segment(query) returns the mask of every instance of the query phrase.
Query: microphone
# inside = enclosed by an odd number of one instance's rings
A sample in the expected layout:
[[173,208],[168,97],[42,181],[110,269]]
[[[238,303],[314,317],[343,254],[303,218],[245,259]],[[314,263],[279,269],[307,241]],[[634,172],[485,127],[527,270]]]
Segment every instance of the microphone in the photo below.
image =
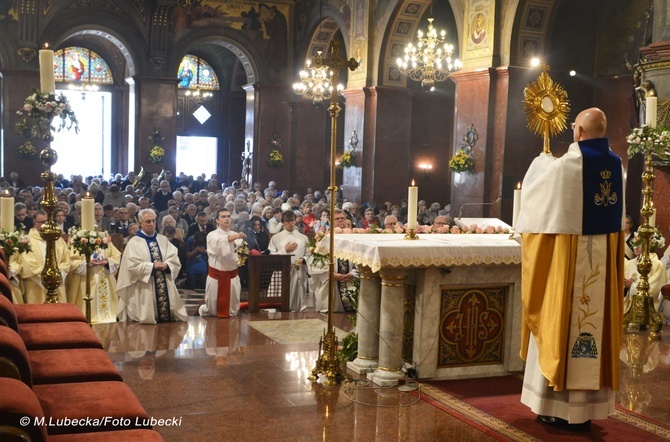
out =
[[502,199],[503,198],[499,197],[493,202],[485,203],[466,203],[462,204],[459,210],[459,214],[458,219],[461,219],[462,217],[463,208],[467,206],[478,206],[482,207],[485,206],[494,205],[501,201]]

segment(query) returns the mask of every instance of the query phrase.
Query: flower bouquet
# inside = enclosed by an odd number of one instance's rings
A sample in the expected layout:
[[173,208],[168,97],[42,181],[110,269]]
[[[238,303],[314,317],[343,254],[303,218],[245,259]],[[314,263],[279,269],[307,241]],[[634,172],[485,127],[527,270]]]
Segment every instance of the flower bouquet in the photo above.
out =
[[[652,252],[657,249],[663,248],[665,245],[665,240],[658,228],[654,227],[654,231],[652,235],[649,239],[649,251]],[[642,243],[642,239],[638,236],[637,231],[632,241],[634,247],[641,247]]]
[[67,99],[64,95],[56,96],[55,94],[41,92],[35,89],[33,94],[27,97],[22,108],[16,113],[24,117],[15,126],[16,130],[26,138],[37,138],[46,139],[51,137],[51,130],[60,131],[65,128],[68,129],[74,128],[75,132],[78,132],[78,121]]
[[316,248],[326,234],[322,231],[318,231],[314,237],[310,237],[308,241],[308,248],[310,256],[309,258],[311,266],[317,267],[322,269],[328,267],[330,263],[330,256],[328,252],[324,254],[316,252]]
[[666,158],[668,153],[668,145],[670,142],[670,129],[659,126],[655,128],[646,125],[640,127],[634,128],[628,136],[627,141],[629,145],[627,153],[629,158],[633,157],[637,153],[642,153],[645,157],[650,153],[662,159]]
[[351,167],[355,166],[355,159],[356,161],[355,151],[348,149],[341,156],[338,163],[338,167],[342,169]]
[[273,167],[280,167],[283,163],[283,156],[279,150],[275,149],[268,154],[268,156],[267,160],[269,165]]
[[458,173],[465,172],[471,173],[474,169],[474,160],[472,154],[470,150],[466,148],[459,148],[449,162],[449,166],[451,170]]
[[68,232],[69,238],[68,242],[73,249],[83,255],[93,255],[98,250],[102,250],[107,249],[111,241],[111,238],[107,232],[95,226],[93,230],[82,229],[77,227],[71,227]]
[[34,158],[37,153],[37,148],[29,141],[27,141],[23,143],[18,147],[18,153],[20,157],[27,159]]
[[29,237],[20,230],[16,230],[12,232],[8,232],[3,228],[0,232],[0,245],[5,253],[7,261],[9,261],[10,256],[15,253],[19,253],[29,252],[32,250]]
[[162,147],[158,145],[154,145],[150,150],[149,155],[149,160],[153,163],[159,163],[164,160],[165,155],[165,151]]

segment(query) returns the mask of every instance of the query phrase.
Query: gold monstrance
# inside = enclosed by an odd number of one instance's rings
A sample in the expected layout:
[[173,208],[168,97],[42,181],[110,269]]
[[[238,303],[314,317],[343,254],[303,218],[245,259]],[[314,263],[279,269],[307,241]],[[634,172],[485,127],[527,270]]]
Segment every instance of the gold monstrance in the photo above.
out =
[[543,136],[543,152],[547,154],[551,154],[550,147],[550,137],[557,135],[567,129],[567,120],[570,109],[567,93],[559,83],[554,82],[548,74],[549,66],[545,65],[542,72],[536,81],[528,85],[524,90],[524,100],[522,101],[528,122],[528,128],[533,132],[539,135]]

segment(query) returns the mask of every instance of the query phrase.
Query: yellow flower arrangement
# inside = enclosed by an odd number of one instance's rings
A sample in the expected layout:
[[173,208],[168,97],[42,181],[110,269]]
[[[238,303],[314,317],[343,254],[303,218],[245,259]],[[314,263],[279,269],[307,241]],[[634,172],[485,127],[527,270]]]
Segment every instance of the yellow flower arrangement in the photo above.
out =
[[268,154],[268,156],[267,160],[269,165],[273,167],[280,167],[283,163],[283,156],[279,150],[275,149]]
[[354,151],[349,149],[344,152],[341,156],[338,163],[338,167],[344,169],[342,168],[347,168],[355,166],[355,161],[356,157]]
[[151,148],[151,149],[149,153],[149,158],[152,163],[159,163],[164,160],[165,155],[165,151],[161,146],[155,145]]
[[470,150],[465,148],[460,148],[454,155],[449,162],[449,166],[451,170],[458,173],[463,172],[472,172],[474,169],[474,160],[472,154]]
[[20,157],[28,159],[31,158],[35,157],[37,153],[37,149],[30,141],[26,141],[18,147],[18,152]]

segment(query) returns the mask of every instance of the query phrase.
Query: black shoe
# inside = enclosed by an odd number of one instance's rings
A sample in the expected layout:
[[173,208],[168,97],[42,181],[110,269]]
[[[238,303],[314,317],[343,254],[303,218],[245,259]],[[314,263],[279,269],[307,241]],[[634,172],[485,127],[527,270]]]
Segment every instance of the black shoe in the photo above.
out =
[[571,424],[567,421],[563,419],[557,417],[541,415],[538,415],[538,420],[548,425],[550,425],[560,429],[568,431],[581,432],[590,431],[591,425],[591,421],[589,420],[585,422],[576,424]]

